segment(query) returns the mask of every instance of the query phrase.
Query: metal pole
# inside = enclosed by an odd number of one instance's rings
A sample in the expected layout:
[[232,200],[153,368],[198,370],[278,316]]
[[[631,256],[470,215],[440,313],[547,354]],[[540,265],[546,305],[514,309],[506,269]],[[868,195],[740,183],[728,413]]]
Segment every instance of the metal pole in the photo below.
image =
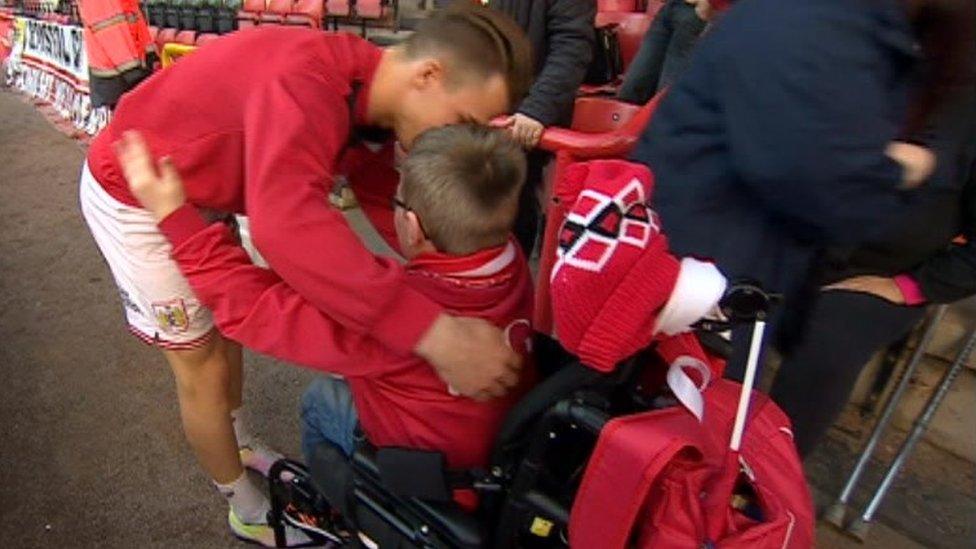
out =
[[910,455],[918,441],[924,433],[955,380],[965,367],[965,365],[976,346],[976,327],[970,332],[965,344],[931,396],[920,416],[916,419],[912,430],[900,449],[879,486],[861,517],[850,525],[849,532],[863,540],[867,533],[874,515],[879,507],[891,485]]
[[823,517],[825,521],[839,528],[843,528],[845,520],[848,502],[881,438],[881,436],[888,425],[898,404],[934,335],[937,326],[943,317],[947,309],[947,305],[941,305],[936,310],[927,326],[923,335],[910,359],[896,388],[891,395],[863,450],[861,455],[841,493],[837,500],[828,508]]
[[755,377],[761,352],[766,323],[764,319],[765,315],[760,315],[754,325],[750,342],[750,347],[744,381],[742,386],[730,442],[730,449],[734,452],[738,452],[740,448],[744,430]]

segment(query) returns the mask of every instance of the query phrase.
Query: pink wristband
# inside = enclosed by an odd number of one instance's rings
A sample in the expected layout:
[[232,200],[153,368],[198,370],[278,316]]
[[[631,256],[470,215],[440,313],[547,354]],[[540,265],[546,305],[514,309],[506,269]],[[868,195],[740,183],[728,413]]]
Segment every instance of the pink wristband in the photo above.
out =
[[910,275],[906,274],[902,274],[894,277],[894,282],[902,294],[906,305],[920,305],[928,302],[921,290],[921,288],[917,281]]

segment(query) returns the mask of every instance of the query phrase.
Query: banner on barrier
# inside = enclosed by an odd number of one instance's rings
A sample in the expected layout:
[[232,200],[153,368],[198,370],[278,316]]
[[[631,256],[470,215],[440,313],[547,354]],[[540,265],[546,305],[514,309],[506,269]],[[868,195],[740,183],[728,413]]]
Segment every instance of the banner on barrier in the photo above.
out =
[[51,105],[58,115],[72,123],[74,127],[90,135],[94,135],[107,124],[110,111],[106,108],[93,109],[90,100],[88,67],[81,27],[19,17],[13,19],[13,34],[10,53],[6,61],[5,80],[6,84],[28,95]]

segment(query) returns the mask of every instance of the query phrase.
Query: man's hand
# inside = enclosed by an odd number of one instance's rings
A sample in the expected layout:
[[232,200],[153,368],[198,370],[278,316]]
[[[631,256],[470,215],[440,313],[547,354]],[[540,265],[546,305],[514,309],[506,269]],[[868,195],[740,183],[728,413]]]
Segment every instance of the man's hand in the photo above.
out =
[[479,400],[485,400],[502,396],[518,383],[518,373],[521,367],[521,358],[508,344],[502,331],[490,323],[480,319],[453,316],[441,314],[415,348],[416,353],[432,364],[438,374],[451,389],[462,395]]
[[520,113],[517,113],[502,120],[495,125],[507,129],[511,137],[527,149],[535,148],[538,143],[545,128],[542,123],[530,117]]
[[903,142],[894,141],[890,143],[886,149],[886,154],[891,158],[902,165],[904,172],[903,188],[912,189],[919,187],[930,177],[936,166],[936,158],[932,151],[925,147]]
[[158,172],[146,142],[138,132],[127,131],[115,145],[116,154],[131,192],[144,208],[150,211],[157,221],[161,221],[185,203],[185,194],[183,184],[174,166],[168,158],[161,159],[158,165]]
[[897,305],[905,305],[905,299],[900,289],[893,278],[876,276],[857,276],[825,287],[824,290],[842,290],[863,293],[872,295],[879,297]]

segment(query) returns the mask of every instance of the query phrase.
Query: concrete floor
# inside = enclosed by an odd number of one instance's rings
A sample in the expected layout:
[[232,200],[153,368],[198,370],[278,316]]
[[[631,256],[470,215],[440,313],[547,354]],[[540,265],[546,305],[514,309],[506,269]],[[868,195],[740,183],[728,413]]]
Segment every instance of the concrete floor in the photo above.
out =
[[[161,357],[126,334],[114,285],[77,210],[76,178],[84,155],[79,145],[60,134],[18,96],[0,90],[0,436],[0,546],[13,548],[54,547],[241,547],[225,527],[225,508],[196,464],[181,434],[171,377]],[[887,505],[866,547],[972,547],[973,490],[971,464],[959,463],[926,446],[920,470],[913,464],[897,490],[922,494],[920,507],[910,498],[896,497],[901,504]],[[297,401],[312,373],[258,356],[247,356],[245,397],[256,433],[287,454],[298,456]],[[833,494],[852,458],[843,436],[826,447],[807,465],[814,484]],[[819,547],[856,547],[847,539],[822,527]],[[947,519],[942,503],[956,510]]]

